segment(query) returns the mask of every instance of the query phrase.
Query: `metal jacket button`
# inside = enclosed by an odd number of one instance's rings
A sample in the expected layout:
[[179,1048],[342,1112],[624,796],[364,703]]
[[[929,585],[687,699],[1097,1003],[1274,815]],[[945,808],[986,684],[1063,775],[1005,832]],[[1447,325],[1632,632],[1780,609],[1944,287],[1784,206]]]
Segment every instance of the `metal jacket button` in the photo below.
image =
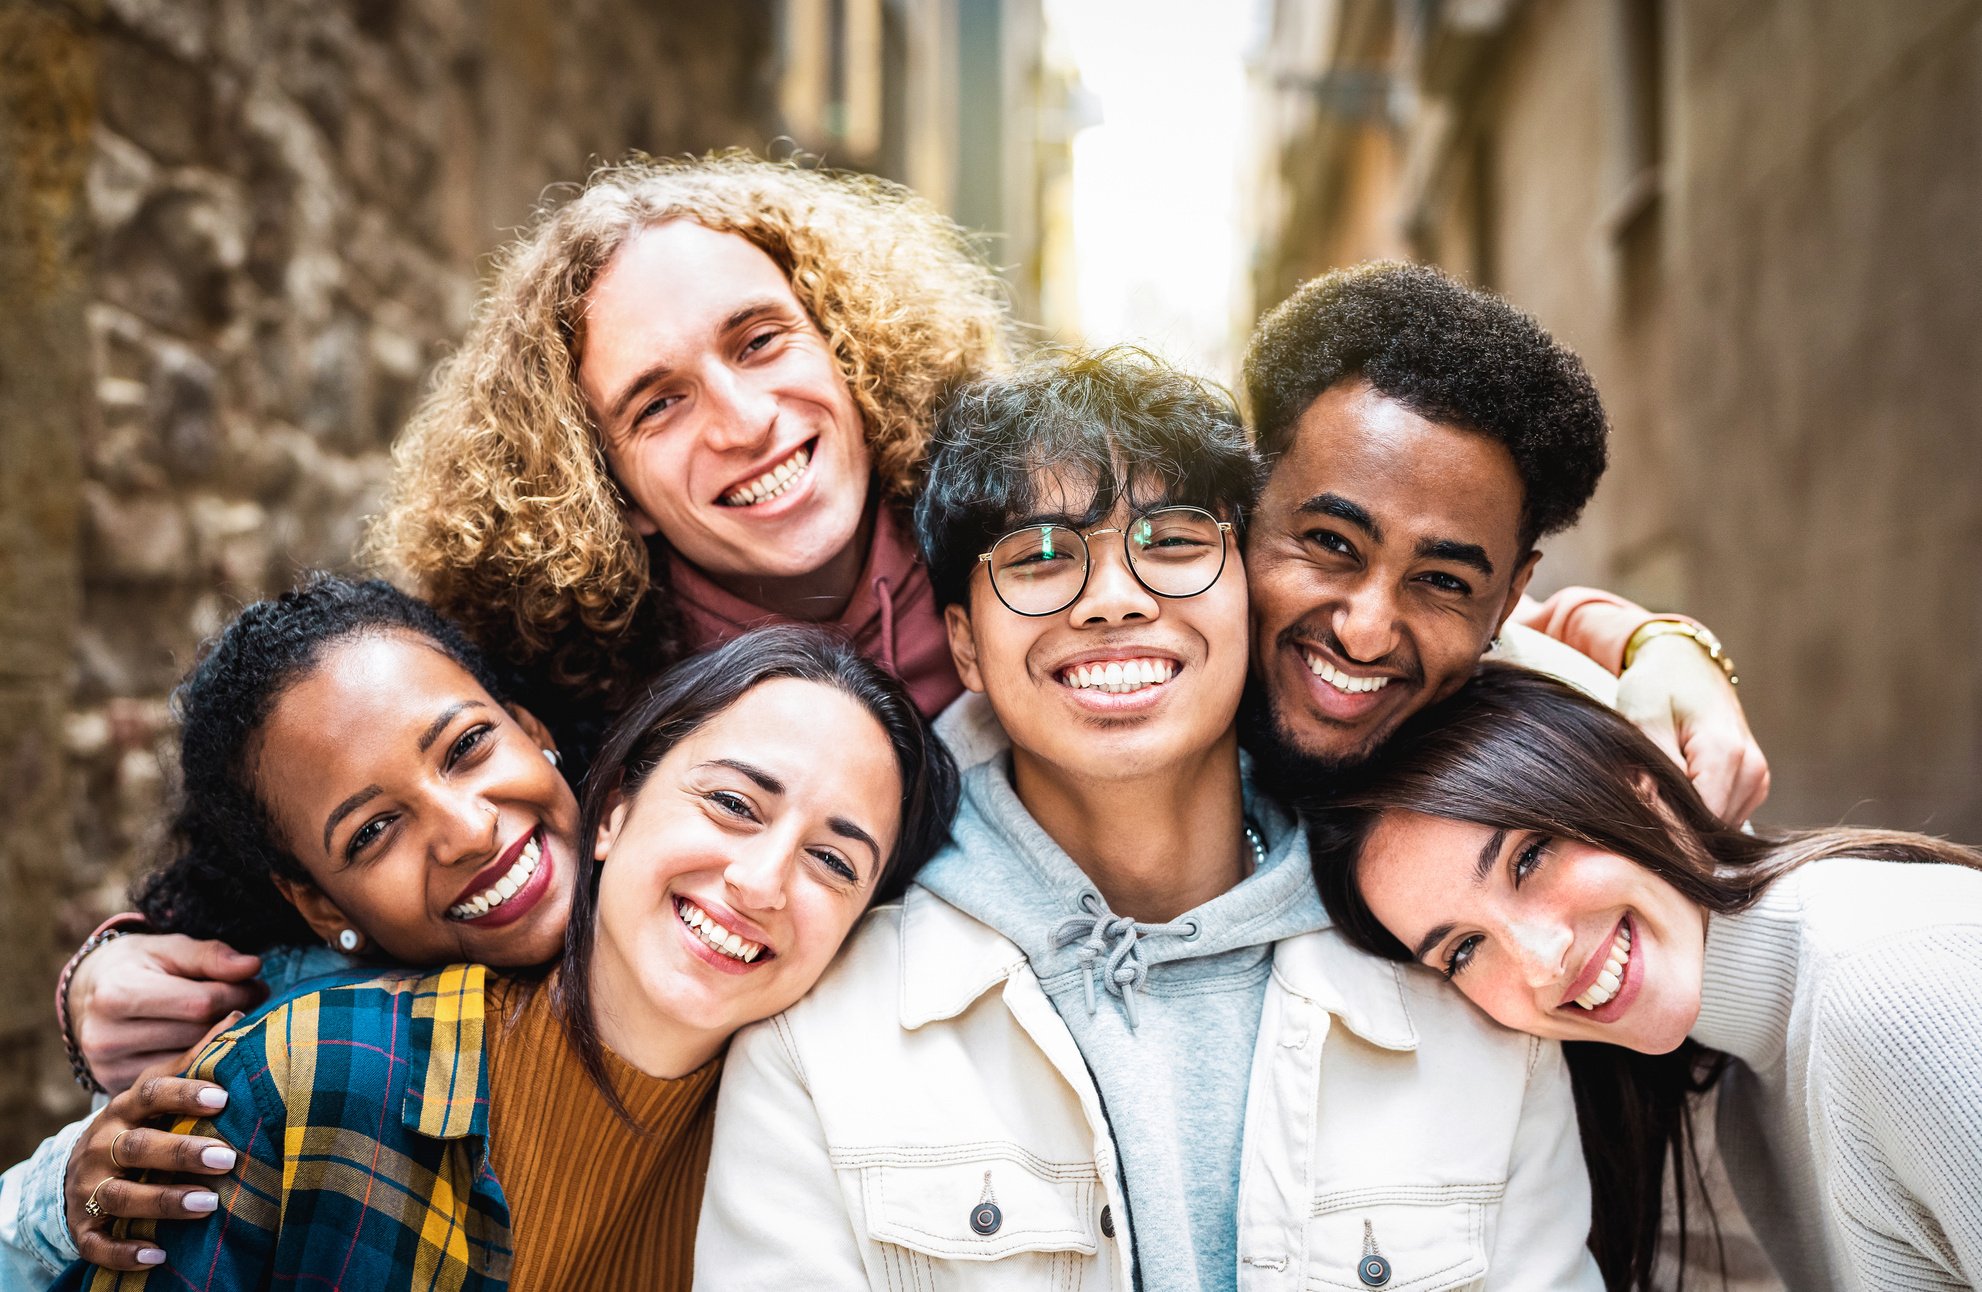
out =
[[1111,1238],[1115,1236],[1115,1228],[1112,1216],[1111,1206],[1104,1205],[1100,1214],[1100,1227],[1104,1236]]
[[1358,1273],[1363,1284],[1370,1287],[1382,1287],[1390,1281],[1391,1269],[1386,1259],[1378,1254],[1362,1257],[1358,1267]]
[[997,1232],[1002,1224],[1002,1210],[993,1202],[981,1202],[971,1211],[970,1224],[973,1231],[980,1236],[988,1236]]

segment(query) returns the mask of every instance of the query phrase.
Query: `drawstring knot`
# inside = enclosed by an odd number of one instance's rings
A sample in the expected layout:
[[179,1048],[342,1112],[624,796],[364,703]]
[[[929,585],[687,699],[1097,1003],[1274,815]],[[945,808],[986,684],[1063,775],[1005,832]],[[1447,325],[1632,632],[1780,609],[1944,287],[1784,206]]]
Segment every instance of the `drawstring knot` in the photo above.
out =
[[1140,955],[1141,940],[1158,936],[1185,936],[1195,933],[1198,923],[1190,917],[1162,924],[1145,923],[1110,913],[1097,894],[1089,891],[1079,898],[1083,914],[1064,919],[1054,931],[1054,945],[1063,947],[1079,943],[1076,956],[1081,968],[1085,1002],[1090,1016],[1098,1010],[1097,981],[1120,1000],[1131,1031],[1137,1027],[1136,993],[1146,981],[1149,968]]
[[877,575],[870,583],[879,603],[880,661],[885,669],[892,674],[899,676],[895,635],[895,617],[890,583],[886,576]]

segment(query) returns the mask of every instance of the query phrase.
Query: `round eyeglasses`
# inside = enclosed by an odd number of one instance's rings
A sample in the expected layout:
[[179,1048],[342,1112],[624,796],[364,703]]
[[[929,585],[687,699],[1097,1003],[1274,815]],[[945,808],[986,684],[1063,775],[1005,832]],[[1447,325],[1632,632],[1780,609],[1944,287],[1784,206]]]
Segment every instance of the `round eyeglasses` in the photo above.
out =
[[977,559],[987,565],[994,592],[1005,606],[1022,616],[1039,617],[1059,613],[1075,603],[1083,593],[1092,568],[1089,540],[1100,535],[1120,532],[1129,569],[1145,590],[1170,600],[1197,596],[1211,587],[1220,577],[1226,560],[1226,537],[1233,525],[1195,506],[1169,506],[1138,514],[1124,527],[1104,527],[1085,531],[1057,524],[1027,526],[1002,536]]

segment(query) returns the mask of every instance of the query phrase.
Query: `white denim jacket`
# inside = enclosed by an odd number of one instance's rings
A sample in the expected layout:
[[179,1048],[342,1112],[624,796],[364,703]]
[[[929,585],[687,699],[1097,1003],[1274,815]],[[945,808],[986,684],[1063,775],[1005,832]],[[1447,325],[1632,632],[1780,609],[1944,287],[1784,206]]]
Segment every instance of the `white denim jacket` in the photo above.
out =
[[[696,1287],[914,1290],[1010,1288],[1130,1292],[1133,1286],[1111,1131],[1080,1052],[1016,945],[918,886],[900,903],[873,912],[814,991],[792,1009],[737,1036],[726,1064],[696,1258]],[[1367,957],[1327,930],[1278,942],[1253,1060],[1241,1173],[1237,1286],[1245,1292],[1600,1288],[1586,1243],[1591,1207],[1566,1068],[1558,1046],[1496,1027],[1429,971]]]

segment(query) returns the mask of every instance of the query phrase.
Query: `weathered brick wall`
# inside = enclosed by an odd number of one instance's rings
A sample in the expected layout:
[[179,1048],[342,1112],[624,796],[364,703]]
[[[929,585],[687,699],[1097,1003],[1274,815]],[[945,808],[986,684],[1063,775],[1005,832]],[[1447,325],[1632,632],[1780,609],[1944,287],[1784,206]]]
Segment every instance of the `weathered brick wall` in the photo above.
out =
[[[165,781],[166,695],[200,641],[240,605],[314,566],[345,567],[384,478],[387,449],[435,360],[469,317],[478,260],[524,219],[545,189],[633,148],[659,153],[769,144],[770,0],[718,7],[664,0],[231,0],[0,0],[0,15],[50,34],[39,57],[0,30],[4,109],[34,120],[0,119],[0,222],[21,204],[74,251],[47,286],[0,318],[0,372],[28,370],[29,385],[0,384],[0,488],[8,537],[38,565],[0,568],[0,627],[20,620],[33,649],[0,647],[1,762],[27,759],[38,807],[0,825],[0,909],[23,936],[0,938],[6,997],[0,1018],[0,1157],[9,1157],[75,1105],[47,1046],[46,988],[66,947],[122,898],[132,872],[154,845]],[[52,213],[28,186],[66,163],[69,210]],[[34,253],[0,223],[0,258]]]

